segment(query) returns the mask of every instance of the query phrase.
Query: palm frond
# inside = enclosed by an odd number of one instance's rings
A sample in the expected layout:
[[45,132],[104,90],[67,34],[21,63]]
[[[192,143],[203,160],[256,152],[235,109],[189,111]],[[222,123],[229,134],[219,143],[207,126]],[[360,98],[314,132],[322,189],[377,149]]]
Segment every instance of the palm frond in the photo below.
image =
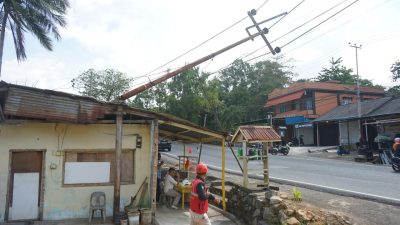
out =
[[9,22],[10,26],[11,34],[12,32],[13,38],[17,59],[18,61],[25,60],[26,58],[26,54],[24,44],[24,31],[22,27],[17,23],[15,23]]

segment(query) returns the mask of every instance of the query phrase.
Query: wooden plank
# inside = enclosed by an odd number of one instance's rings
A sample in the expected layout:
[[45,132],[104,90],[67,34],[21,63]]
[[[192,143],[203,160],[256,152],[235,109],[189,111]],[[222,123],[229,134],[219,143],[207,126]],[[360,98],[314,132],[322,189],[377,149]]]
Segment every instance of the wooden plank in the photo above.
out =
[[117,215],[120,211],[120,196],[121,174],[121,163],[122,141],[123,119],[122,107],[120,106],[118,107],[118,111],[116,114],[116,139],[115,160],[115,167],[114,188],[114,202],[113,213],[113,217],[115,220]]
[[247,144],[246,142],[242,142],[243,156],[243,186],[247,188],[249,184],[248,177],[248,160],[246,154],[247,156]]
[[156,200],[157,182],[158,152],[158,141],[159,135],[158,131],[159,131],[158,125],[158,121],[154,120],[152,124],[152,170],[150,184],[151,190],[151,208],[153,215],[153,219],[155,215],[156,205]]

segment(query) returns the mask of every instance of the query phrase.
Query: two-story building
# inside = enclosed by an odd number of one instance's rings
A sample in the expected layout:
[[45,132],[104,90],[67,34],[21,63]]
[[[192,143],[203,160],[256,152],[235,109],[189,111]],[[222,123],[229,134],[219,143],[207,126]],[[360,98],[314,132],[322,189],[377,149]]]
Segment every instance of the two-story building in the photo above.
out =
[[[285,88],[275,89],[269,95],[264,107],[273,113],[273,123],[275,128],[283,138],[285,140],[292,140],[295,136],[298,140],[302,139],[305,145],[312,145],[316,144],[316,128],[310,122],[340,105],[344,105],[357,102],[357,85],[351,85],[341,84],[335,81],[328,82],[297,82],[292,84]],[[360,101],[384,97],[384,88],[380,87],[370,87],[360,86]],[[320,132],[337,132],[337,129],[330,129],[328,125],[320,125]],[[332,135],[338,135],[332,133]]]

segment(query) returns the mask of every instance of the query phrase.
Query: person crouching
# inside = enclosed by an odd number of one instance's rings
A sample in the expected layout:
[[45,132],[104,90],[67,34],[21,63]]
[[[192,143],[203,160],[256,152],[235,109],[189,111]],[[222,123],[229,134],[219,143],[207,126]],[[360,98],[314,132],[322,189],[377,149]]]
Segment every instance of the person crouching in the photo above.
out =
[[201,163],[197,165],[196,170],[197,176],[192,182],[192,188],[190,200],[190,205],[191,225],[211,225],[210,221],[207,214],[208,210],[208,200],[213,201],[217,204],[219,204],[220,200],[216,198],[208,192],[205,186],[205,180],[206,174],[208,170],[205,164]]

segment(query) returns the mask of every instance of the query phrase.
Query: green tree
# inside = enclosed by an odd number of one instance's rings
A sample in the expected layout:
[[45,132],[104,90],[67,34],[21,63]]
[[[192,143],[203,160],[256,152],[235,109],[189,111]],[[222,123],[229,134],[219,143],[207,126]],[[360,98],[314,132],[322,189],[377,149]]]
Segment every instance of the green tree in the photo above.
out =
[[217,130],[223,130],[233,132],[239,123],[267,117],[264,107],[263,107],[269,93],[276,88],[281,88],[285,85],[291,82],[292,75],[291,68],[277,62],[269,61],[259,62],[255,64],[251,64],[238,60],[229,68],[221,72],[220,76],[210,78],[210,74],[202,73],[196,68],[186,71],[166,82],[159,84],[152,88],[136,96],[132,103],[133,106],[169,113],[185,119],[202,126],[206,117],[206,127]]
[[5,34],[6,27],[10,30],[13,38],[17,59],[19,61],[26,59],[25,42],[25,33],[28,32],[32,33],[39,41],[43,47],[51,51],[53,48],[52,41],[48,34],[52,34],[57,41],[61,38],[58,28],[58,26],[64,27],[67,24],[64,16],[69,6],[69,0],[1,0],[0,3],[1,8],[0,15],[1,26],[0,37],[0,75],[1,77],[1,72]]
[[85,71],[77,77],[72,80],[72,87],[76,89],[81,94],[86,96],[90,96],[102,101],[107,101],[107,102],[118,99],[120,95],[129,90],[132,78],[127,77],[127,75],[121,72],[117,71],[113,69],[109,69],[101,70],[97,71],[93,69],[88,69],[90,70]]
[[394,86],[390,88],[386,91],[386,94],[387,96],[400,97],[400,85],[395,85],[397,86]]
[[220,79],[221,83],[221,87],[220,91],[221,99],[225,107],[221,111],[221,124],[226,130],[233,131],[240,122],[255,120],[266,117],[266,112],[264,105],[268,95],[274,88],[281,88],[285,85],[291,82],[293,74],[290,67],[274,61],[262,61],[255,64],[251,64],[238,60],[229,68],[223,71],[222,71]]
[[[350,84],[352,85],[357,84],[357,75],[353,74],[353,70],[342,65],[343,60],[340,58],[336,59],[336,61],[333,57],[330,61],[330,65],[331,64],[329,68],[323,68],[316,80],[322,82],[331,81],[333,80],[338,81],[342,84]],[[372,82],[373,81],[371,81],[367,79],[360,79],[360,85],[363,86],[374,86]]]
[[400,61],[396,61],[398,62],[393,63],[390,70],[391,70],[392,74],[392,77],[393,81],[397,81],[400,77]]

